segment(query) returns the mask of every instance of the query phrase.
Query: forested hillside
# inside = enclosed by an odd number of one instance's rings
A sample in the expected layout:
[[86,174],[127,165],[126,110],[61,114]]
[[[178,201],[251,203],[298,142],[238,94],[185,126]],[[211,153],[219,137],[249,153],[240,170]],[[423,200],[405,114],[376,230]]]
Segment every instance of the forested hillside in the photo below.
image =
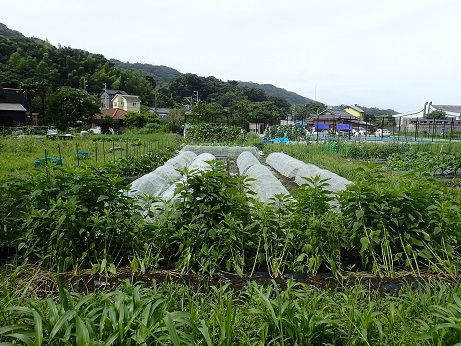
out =
[[160,82],[168,82],[182,74],[178,71],[170,67],[161,65],[156,65],[140,63],[136,63],[122,62],[116,59],[111,59],[109,60],[119,67],[128,69],[137,70],[143,73],[148,76],[151,76],[155,81]]
[[[98,104],[98,97],[105,83],[109,89],[121,89],[130,94],[139,95],[143,105],[160,107],[181,108],[185,105],[194,106],[194,114],[201,119],[217,119],[218,114],[227,121],[236,117],[243,123],[255,119],[273,124],[291,112],[291,102],[298,103],[288,91],[270,86],[271,91],[266,93],[263,89],[235,81],[223,81],[213,77],[201,77],[191,73],[183,74],[169,67],[144,64],[131,64],[108,60],[103,55],[69,47],[55,46],[46,41],[35,38],[27,38],[18,33],[11,36],[12,31],[2,25],[2,27],[10,36],[0,35],[0,86],[22,88],[26,93],[32,107],[44,115],[44,119],[56,119],[55,114],[47,117],[46,110],[53,99],[57,105],[56,96],[78,95],[74,89],[85,89],[93,98],[94,102]],[[285,97],[276,96],[275,89],[284,91]]]
[[310,99],[293,92],[287,90],[282,88],[277,87],[271,84],[260,84],[251,82],[247,82],[239,81],[239,86],[243,87],[258,88],[263,90],[269,96],[282,97],[292,104],[300,105],[304,105],[313,101]]
[[23,34],[15,30],[9,29],[5,24],[1,23],[0,24],[0,36],[11,37],[24,37]]

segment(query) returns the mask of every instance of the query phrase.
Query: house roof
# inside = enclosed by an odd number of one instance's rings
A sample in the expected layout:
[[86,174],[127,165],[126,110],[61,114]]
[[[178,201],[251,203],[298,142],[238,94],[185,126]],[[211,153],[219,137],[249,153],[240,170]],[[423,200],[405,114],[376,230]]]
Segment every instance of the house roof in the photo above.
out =
[[171,110],[170,108],[152,108],[149,110],[151,110],[156,113],[158,114],[160,113],[165,114],[169,114]]
[[[121,96],[128,101],[139,101],[139,96],[135,95],[134,95],[122,94],[124,95],[119,95]],[[114,100],[117,95],[116,95],[111,99]]]
[[26,110],[23,105],[22,105],[18,103],[0,103],[0,110],[3,111],[16,111],[25,112]]
[[433,103],[432,107],[436,108],[436,109],[448,112],[459,113],[461,114],[461,106],[455,105],[434,105]]
[[364,113],[364,111],[359,107],[355,105],[350,105],[347,107],[349,107],[359,112]]
[[120,94],[124,95],[128,95],[127,94],[125,91],[121,90],[106,89],[107,94],[112,95]]
[[93,119],[102,119],[106,117],[110,117],[116,120],[123,120],[128,112],[124,110],[117,108],[110,108],[108,109],[101,109],[99,114],[95,115]]
[[319,115],[314,115],[308,118],[308,122],[311,123],[322,122],[327,121],[336,122],[338,123],[343,120],[348,121],[352,123],[363,125],[373,125],[370,123],[368,123],[364,121],[359,120],[358,118],[344,111],[328,110],[323,113]]

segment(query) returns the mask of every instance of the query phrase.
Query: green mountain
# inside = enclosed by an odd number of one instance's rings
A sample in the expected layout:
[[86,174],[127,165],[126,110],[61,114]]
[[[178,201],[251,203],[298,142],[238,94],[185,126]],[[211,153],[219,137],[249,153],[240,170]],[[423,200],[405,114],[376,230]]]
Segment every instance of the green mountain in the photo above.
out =
[[38,89],[45,87],[49,95],[57,92],[60,87],[68,87],[85,90],[97,97],[105,84],[110,89],[123,90],[131,94],[139,95],[143,105],[161,107],[182,107],[186,104],[191,104],[196,99],[228,109],[232,108],[234,113],[261,118],[270,113],[270,117],[282,117],[290,112],[290,103],[306,104],[309,99],[270,85],[247,84],[235,81],[223,81],[211,76],[203,77],[188,73],[183,74],[176,70],[165,66],[135,63],[123,63],[119,61],[106,59],[103,55],[69,47],[54,46],[48,42],[34,37],[28,38],[2,25],[3,31],[9,35],[0,35],[0,81],[2,87],[17,87],[26,86],[38,96]]
[[241,87],[247,87],[261,89],[265,92],[266,95],[276,97],[281,97],[285,99],[290,103],[300,105],[302,106],[313,101],[313,100],[300,95],[294,92],[289,91],[285,89],[277,87],[271,84],[260,84],[252,82],[247,82],[239,81],[238,84]]
[[178,71],[170,67],[161,65],[154,65],[142,63],[138,63],[122,62],[116,59],[110,59],[110,61],[119,67],[124,68],[140,71],[146,75],[153,77],[156,81],[161,83],[168,82],[182,74]]
[[0,36],[11,37],[23,37],[25,36],[21,33],[15,30],[9,29],[5,24],[1,23],[0,24]]
[[[110,61],[119,67],[139,71],[145,74],[145,75],[153,77],[157,82],[169,82],[182,74],[177,70],[167,66],[141,63],[136,63],[122,62],[112,58]],[[291,104],[304,105],[312,101],[312,100],[293,92],[275,86],[271,84],[260,84],[252,82],[248,82],[238,81],[238,87],[244,88],[245,87],[263,90],[267,96],[274,97],[280,97],[286,99]]]

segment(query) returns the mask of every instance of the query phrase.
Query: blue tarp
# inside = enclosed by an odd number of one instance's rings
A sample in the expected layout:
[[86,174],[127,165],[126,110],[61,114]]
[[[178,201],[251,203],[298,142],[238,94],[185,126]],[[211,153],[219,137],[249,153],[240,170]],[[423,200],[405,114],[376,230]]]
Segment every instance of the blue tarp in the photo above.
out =
[[275,138],[272,140],[274,144],[275,143],[289,143],[289,139],[286,137],[283,137],[279,138]]
[[320,130],[328,130],[329,128],[329,124],[321,124],[317,123],[316,125],[315,123],[315,129]]
[[337,124],[336,126],[336,130],[341,131],[348,131],[352,130],[352,124]]

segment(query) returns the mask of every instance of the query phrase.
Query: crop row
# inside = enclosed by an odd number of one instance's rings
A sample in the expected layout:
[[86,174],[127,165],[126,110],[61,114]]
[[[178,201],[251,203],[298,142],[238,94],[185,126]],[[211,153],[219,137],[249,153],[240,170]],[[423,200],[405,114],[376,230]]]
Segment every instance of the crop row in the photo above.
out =
[[145,287],[126,283],[113,292],[98,292],[85,295],[69,292],[61,287],[58,301],[49,297],[40,304],[13,305],[15,298],[11,296],[0,309],[0,344],[7,345],[22,343],[29,345],[243,345],[334,345],[452,345],[460,340],[459,317],[461,310],[461,292],[459,287],[451,287],[445,284],[426,285],[418,289],[404,288],[396,295],[388,296],[367,290],[359,286],[343,291],[320,291],[305,285],[289,283],[284,290],[275,284],[265,287],[252,283],[241,292],[234,292],[227,286],[199,291],[194,287],[171,285]]
[[126,194],[124,181],[103,169],[54,170],[42,172],[29,179],[7,181],[0,185],[3,201],[0,211],[4,236],[12,241],[23,259],[61,270],[90,267],[97,271],[115,271],[117,265],[131,265],[132,270],[174,267],[183,272],[190,271],[212,273],[223,270],[241,274],[264,270],[275,277],[287,272],[294,272],[315,274],[320,270],[337,271],[348,269],[366,269],[382,275],[393,275],[397,267],[409,269],[417,273],[423,268],[446,274],[457,274],[460,263],[461,221],[460,198],[434,182],[415,181],[398,187],[376,177],[369,171],[362,171],[363,177],[336,196],[342,213],[338,213],[330,204],[333,197],[327,189],[328,182],[315,177],[291,193],[295,201],[277,194],[270,204],[263,204],[245,192],[251,182],[244,177],[230,176],[219,162],[211,162],[211,168],[200,174],[184,171],[187,178],[177,184],[172,208],[157,213],[155,199],[142,200],[141,205],[151,204],[148,224],[139,212],[140,202]]

